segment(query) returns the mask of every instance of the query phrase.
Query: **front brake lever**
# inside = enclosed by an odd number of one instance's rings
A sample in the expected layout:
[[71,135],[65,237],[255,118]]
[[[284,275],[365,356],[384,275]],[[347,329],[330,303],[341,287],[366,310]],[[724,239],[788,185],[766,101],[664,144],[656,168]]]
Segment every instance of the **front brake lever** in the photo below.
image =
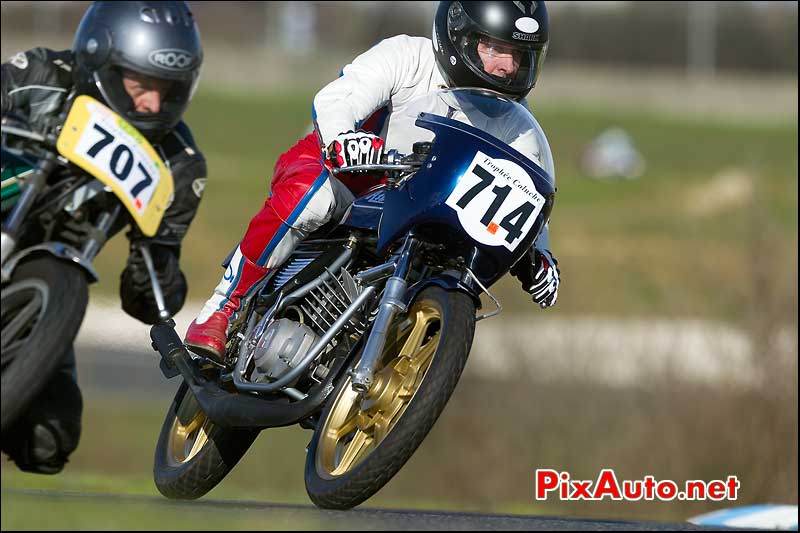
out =
[[158,280],[148,243],[142,241],[137,245],[147,268],[158,310],[159,318],[164,321],[170,320],[171,316],[165,305],[162,289]]

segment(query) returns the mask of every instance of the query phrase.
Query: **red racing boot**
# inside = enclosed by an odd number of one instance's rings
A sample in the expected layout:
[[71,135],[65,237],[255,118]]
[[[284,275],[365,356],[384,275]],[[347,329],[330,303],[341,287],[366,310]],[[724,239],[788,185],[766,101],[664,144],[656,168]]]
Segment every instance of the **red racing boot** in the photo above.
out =
[[189,326],[183,342],[194,351],[222,363],[223,363],[226,349],[228,329],[240,308],[243,300],[250,296],[250,291],[271,269],[259,266],[242,255],[241,248],[238,247],[228,266],[225,274],[215,290],[213,295],[206,303],[198,316]]

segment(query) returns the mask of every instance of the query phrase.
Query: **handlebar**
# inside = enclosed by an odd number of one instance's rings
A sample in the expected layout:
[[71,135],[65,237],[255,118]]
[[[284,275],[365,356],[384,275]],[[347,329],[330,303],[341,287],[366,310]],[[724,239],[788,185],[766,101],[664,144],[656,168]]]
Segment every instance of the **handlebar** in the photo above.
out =
[[45,136],[35,132],[31,130],[27,130],[22,128],[18,128],[14,126],[2,126],[0,129],[0,133],[5,134],[10,134],[40,142],[44,142],[47,140]]
[[420,154],[416,153],[404,155],[393,149],[382,156],[380,164],[356,165],[345,167],[335,167],[331,172],[335,175],[348,172],[369,171],[408,172],[418,169],[422,164],[423,155],[421,159]]
[[419,167],[418,166],[407,164],[373,164],[369,165],[357,165],[345,167],[333,168],[331,172],[335,175],[348,172],[365,171],[412,171]]
[[61,116],[45,121],[43,128],[37,130],[30,127],[29,123],[21,117],[12,114],[3,116],[0,125],[0,134],[5,135],[12,135],[37,142],[42,143],[51,148],[56,147],[60,127],[63,123],[65,116]]

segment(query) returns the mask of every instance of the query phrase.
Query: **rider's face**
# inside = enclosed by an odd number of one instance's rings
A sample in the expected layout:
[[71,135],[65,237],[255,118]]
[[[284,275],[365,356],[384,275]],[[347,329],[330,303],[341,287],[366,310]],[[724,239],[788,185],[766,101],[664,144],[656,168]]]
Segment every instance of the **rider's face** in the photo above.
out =
[[488,74],[504,78],[510,78],[515,76],[519,67],[522,56],[522,52],[514,47],[500,41],[495,40],[483,35],[478,42],[477,49],[479,57],[483,63],[484,69]]
[[171,86],[171,82],[154,78],[127,70],[123,71],[123,86],[133,101],[135,111],[141,113],[159,113],[162,103]]

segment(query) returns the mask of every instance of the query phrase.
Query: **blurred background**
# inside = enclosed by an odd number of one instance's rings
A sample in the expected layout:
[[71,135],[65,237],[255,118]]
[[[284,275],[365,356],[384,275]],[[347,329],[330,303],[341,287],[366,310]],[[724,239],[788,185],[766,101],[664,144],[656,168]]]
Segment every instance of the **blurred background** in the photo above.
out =
[[[702,512],[749,503],[798,504],[797,361],[798,10],[796,2],[570,2],[550,2],[551,38],[548,59],[528,102],[548,136],[555,158],[558,192],[551,222],[551,242],[563,276],[557,307],[545,312],[532,305],[514,278],[508,277],[492,288],[504,305],[503,317],[479,323],[469,365],[442,417],[409,463],[367,506],[680,521]],[[265,200],[275,159],[303,135],[310,124],[311,99],[346,63],[381,39],[402,33],[429,37],[436,2],[227,2],[191,2],[204,41],[205,57],[200,86],[186,119],[209,163],[205,197],[183,247],[182,263],[190,285],[189,301],[177,320],[181,334],[222,276],[221,263]],[[63,473],[52,478],[23,474],[3,463],[2,488],[45,488],[157,495],[152,479],[152,455],[163,418],[178,383],[162,379],[146,328],[119,309],[118,280],[127,256],[127,240],[120,234],[97,259],[102,281],[93,286],[89,312],[76,343],[85,405],[82,443]],[[532,476],[537,467],[565,470],[575,479],[595,479],[602,468],[614,468],[620,479],[712,480],[737,475],[742,487],[738,502],[535,502]],[[295,427],[265,431],[234,471],[207,498],[309,503],[303,486],[304,449],[312,433]],[[67,49],[88,2],[2,2],[2,58],[34,46]],[[53,502],[43,514],[15,495],[3,494],[2,527],[160,527],[176,518],[149,511],[126,522],[114,506],[79,508],[75,502]],[[223,526],[270,527],[233,515]],[[183,519],[180,526],[209,527],[213,522]]]

